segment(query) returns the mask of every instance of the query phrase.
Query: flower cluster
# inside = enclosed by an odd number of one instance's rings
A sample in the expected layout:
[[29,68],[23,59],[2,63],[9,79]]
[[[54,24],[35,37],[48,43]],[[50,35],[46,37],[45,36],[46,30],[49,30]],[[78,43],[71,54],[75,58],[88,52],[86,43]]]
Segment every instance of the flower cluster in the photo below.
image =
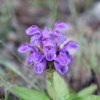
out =
[[65,40],[66,42],[66,36],[58,31],[65,28],[68,26],[64,23],[59,21],[55,24],[53,31],[51,31],[46,27],[45,26],[43,30],[40,30],[37,26],[33,25],[26,30],[26,32],[27,34],[32,36],[30,40],[30,43],[29,44],[27,43],[26,42],[21,45],[18,49],[19,52],[24,53],[28,51],[30,51],[29,55],[26,58],[26,63],[27,65],[34,64],[34,70],[35,72],[40,74],[41,73],[45,70],[47,69],[54,70],[56,69],[59,73],[63,74],[67,72],[68,71],[68,67],[67,65],[72,62],[72,57],[69,53],[69,49],[75,49],[79,48],[79,47],[78,43],[77,43],[73,41],[72,40],[67,42],[61,49],[61,46],[60,46]]

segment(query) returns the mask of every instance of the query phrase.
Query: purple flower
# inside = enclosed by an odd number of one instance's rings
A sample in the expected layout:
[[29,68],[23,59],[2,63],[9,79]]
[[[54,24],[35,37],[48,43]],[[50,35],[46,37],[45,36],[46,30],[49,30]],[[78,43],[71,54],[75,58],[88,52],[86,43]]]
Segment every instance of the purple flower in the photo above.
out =
[[24,43],[19,47],[18,51],[22,53],[24,53],[32,49],[29,44],[25,42],[26,43]]
[[51,33],[47,27],[43,27],[45,28],[42,30],[42,40],[45,40],[51,38]]
[[56,56],[56,45],[55,41],[51,39],[47,39],[46,41],[43,41],[43,46],[44,44],[43,50],[47,60],[50,61],[54,60],[54,59]]
[[63,29],[67,27],[67,24],[66,24],[62,22],[59,21],[55,23],[54,30],[57,31],[60,29]]
[[40,30],[37,26],[33,25],[27,29],[26,32],[28,35],[33,35],[37,33],[40,33]]
[[66,24],[62,22],[58,21],[58,23],[57,21],[54,27],[53,34],[55,36],[53,36],[57,44],[58,45],[59,45],[65,41],[66,40],[66,36],[63,34],[59,32],[59,30],[67,28],[67,24]]
[[55,61],[54,64],[57,71],[62,74],[66,73],[68,70],[68,66],[66,65],[62,65]]
[[69,52],[70,49],[77,49],[79,48],[79,44],[73,41],[70,41],[65,44],[61,49],[60,46],[66,39],[66,36],[58,31],[65,28],[67,28],[67,24],[66,24],[62,22],[58,21],[55,25],[53,31],[48,31],[50,30],[46,27],[45,26],[43,30],[40,30],[37,26],[33,25],[26,30],[26,32],[28,35],[32,35],[30,40],[30,44],[26,43],[26,42],[21,45],[18,49],[19,52],[24,53],[28,51],[30,52],[28,56],[26,58],[26,64],[29,65],[33,64],[34,66],[34,71],[39,74],[43,72],[43,71],[47,69],[52,70],[56,69],[59,73],[63,74],[67,72],[68,70],[68,64],[72,62],[72,57]]
[[68,43],[64,45],[63,50],[65,51],[71,49],[78,49],[79,48],[79,44],[74,41],[70,40],[72,41],[68,41]]
[[36,35],[35,33],[35,35],[31,37],[30,41],[30,45],[33,46],[40,46],[41,42],[42,35],[37,33]]
[[41,62],[37,63],[34,63],[34,71],[39,74],[41,74],[46,67],[47,62],[45,58],[43,58]]
[[71,62],[71,61],[67,54],[65,53],[60,52],[60,54],[55,58],[55,62],[56,61],[60,63],[58,64],[65,65]]

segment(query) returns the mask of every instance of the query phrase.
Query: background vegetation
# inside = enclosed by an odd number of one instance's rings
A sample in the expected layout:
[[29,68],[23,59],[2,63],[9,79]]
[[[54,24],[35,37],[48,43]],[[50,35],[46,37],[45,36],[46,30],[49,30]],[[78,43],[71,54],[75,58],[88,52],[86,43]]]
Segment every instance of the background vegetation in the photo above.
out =
[[[24,86],[30,88],[35,89],[44,93],[48,95],[45,78],[46,78],[46,74],[45,72],[40,75],[35,74],[33,71],[33,66],[26,67],[25,62],[25,58],[27,54],[20,54],[17,50],[20,45],[24,42],[29,42],[30,37],[26,35],[25,31],[29,26],[33,25],[37,25],[41,29],[45,26],[49,27],[50,30],[54,26],[55,21],[62,21],[68,24],[68,28],[63,32],[66,34],[67,40],[69,40],[73,39],[79,43],[80,47],[77,52],[75,51],[71,51],[71,52],[73,56],[73,63],[69,65],[69,70],[63,77],[65,80],[65,82],[72,90],[77,92],[91,85],[95,84],[97,87],[94,92],[94,94],[100,95],[100,85],[99,87],[100,81],[100,1],[98,0],[0,0],[0,98],[3,98],[5,95],[5,100],[9,99],[10,100],[17,100],[16,96],[10,92],[11,87],[16,85],[20,86]],[[59,79],[58,82],[59,84]]]

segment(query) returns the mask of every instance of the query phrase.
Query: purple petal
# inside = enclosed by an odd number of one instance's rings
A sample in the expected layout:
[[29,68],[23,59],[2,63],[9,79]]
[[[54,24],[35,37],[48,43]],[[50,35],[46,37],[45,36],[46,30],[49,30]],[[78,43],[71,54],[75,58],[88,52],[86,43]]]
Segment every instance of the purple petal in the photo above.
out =
[[37,51],[31,51],[30,53],[26,58],[26,64],[29,65],[33,62],[33,54]]
[[41,53],[37,51],[38,52],[33,53],[30,55],[34,63],[38,63],[41,62],[42,58],[43,60],[44,55]]
[[38,33],[40,33],[40,30],[37,26],[33,25],[27,29],[26,32],[28,35],[32,35]]
[[32,60],[31,59],[29,54],[26,58],[26,65],[31,65]]
[[44,40],[50,38],[51,38],[51,36],[50,32],[47,28],[46,26],[42,31],[43,38],[41,39]]
[[78,49],[79,48],[79,44],[74,41],[68,41],[68,43],[64,45],[64,48],[69,49]]
[[59,73],[64,74],[68,71],[68,66],[67,65],[63,66],[65,65],[60,65],[58,62],[54,61],[54,64],[55,68]]
[[71,63],[73,60],[72,55],[68,54],[70,53],[68,51],[67,55],[70,60]]
[[68,25],[65,23],[59,21],[57,22],[56,23],[54,29],[55,30],[63,29],[67,27]]
[[34,66],[34,71],[39,74],[41,74],[46,67],[47,62],[45,58],[39,63],[35,63]]
[[55,46],[56,44],[54,40],[52,39],[48,39],[44,41],[43,40],[43,45],[46,46]]
[[56,42],[58,45],[65,41],[66,41],[66,36],[63,34],[57,31],[55,31],[54,34],[54,38]]
[[55,61],[59,62],[61,65],[65,65],[71,62],[70,58],[65,54],[67,53],[60,53],[55,59]]
[[50,61],[54,60],[54,59],[56,56],[56,51],[55,47],[44,47],[44,52],[47,60]]
[[26,42],[22,44],[18,49],[19,52],[24,53],[30,50],[31,50],[31,48],[28,43],[27,44]]
[[30,42],[31,47],[32,46],[37,45],[39,45],[41,40],[41,34],[35,34],[35,35],[31,37]]

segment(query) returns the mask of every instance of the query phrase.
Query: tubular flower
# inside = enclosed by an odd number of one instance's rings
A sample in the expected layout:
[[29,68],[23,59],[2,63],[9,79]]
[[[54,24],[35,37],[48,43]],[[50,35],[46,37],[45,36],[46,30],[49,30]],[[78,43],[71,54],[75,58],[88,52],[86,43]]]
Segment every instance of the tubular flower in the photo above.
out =
[[34,64],[34,68],[33,66],[35,72],[39,74],[43,72],[45,70],[56,70],[60,73],[63,74],[67,72],[68,70],[68,64],[72,62],[72,57],[69,52],[70,49],[77,49],[79,48],[79,44],[72,40],[67,42],[61,49],[60,45],[65,41],[66,41],[66,36],[58,31],[65,28],[67,28],[67,24],[66,24],[62,22],[58,21],[55,25],[53,31],[51,31],[46,27],[45,26],[43,30],[40,30],[37,26],[33,25],[26,30],[26,33],[29,35],[31,35],[30,43],[29,44],[27,43],[26,42],[21,45],[18,49],[18,50],[20,53],[24,53],[28,51],[30,52],[28,56],[26,58],[26,63],[27,65]]

